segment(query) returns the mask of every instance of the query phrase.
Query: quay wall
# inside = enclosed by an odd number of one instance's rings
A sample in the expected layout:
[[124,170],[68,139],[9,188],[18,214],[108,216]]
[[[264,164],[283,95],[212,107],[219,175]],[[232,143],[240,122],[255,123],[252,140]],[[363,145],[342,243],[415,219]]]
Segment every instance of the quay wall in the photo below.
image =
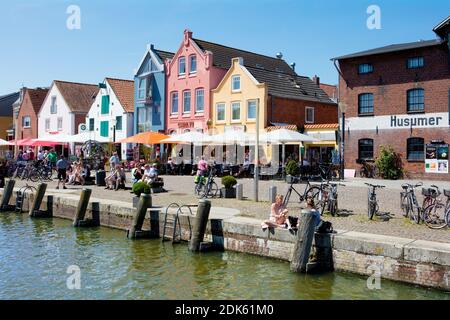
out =
[[[367,277],[380,275],[381,278],[449,291],[450,287],[450,244],[380,235],[341,230],[337,230],[337,233],[331,234],[332,260],[332,266],[335,271],[356,273]],[[259,220],[246,217],[235,216],[222,219],[215,219],[214,230],[211,230],[211,218],[208,223],[205,241],[219,240],[223,245],[223,249],[290,261],[295,239],[295,235],[284,229],[276,229],[271,232],[262,230]],[[101,225],[126,231],[131,226],[136,210],[132,205],[131,198],[129,203],[117,201],[91,198],[86,214],[86,218],[91,218],[93,205],[98,208]],[[78,195],[54,195],[53,200],[53,216],[61,218],[73,220],[79,199]],[[153,208],[148,211],[142,230],[150,230],[150,210],[160,212],[152,215],[152,219],[159,219],[158,223],[152,223],[160,228],[155,232],[162,235],[164,222],[165,208]],[[193,208],[193,215],[181,214],[182,239],[188,241],[190,237],[189,224],[193,225],[195,221],[195,208]],[[24,209],[28,209],[29,204],[33,200],[34,194],[29,194],[25,202]],[[47,195],[41,207],[41,211],[47,208]],[[15,204],[15,191],[10,202]],[[168,215],[174,215],[176,211],[171,209]],[[0,189],[1,195],[4,189]]]

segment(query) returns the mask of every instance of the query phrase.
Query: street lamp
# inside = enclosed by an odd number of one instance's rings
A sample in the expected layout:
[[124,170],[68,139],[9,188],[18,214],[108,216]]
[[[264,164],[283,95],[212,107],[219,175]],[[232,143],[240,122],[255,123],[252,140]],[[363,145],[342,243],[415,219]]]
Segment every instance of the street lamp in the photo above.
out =
[[340,159],[340,174],[342,180],[344,178],[345,158],[344,154],[345,150],[345,113],[347,108],[347,104],[343,102],[339,102],[339,104],[338,104],[340,112],[342,116],[342,121],[341,136],[340,134],[341,140],[339,145]]
[[113,120],[111,121],[113,125],[113,142],[114,150],[112,151],[116,151],[116,132],[117,118],[113,118]]

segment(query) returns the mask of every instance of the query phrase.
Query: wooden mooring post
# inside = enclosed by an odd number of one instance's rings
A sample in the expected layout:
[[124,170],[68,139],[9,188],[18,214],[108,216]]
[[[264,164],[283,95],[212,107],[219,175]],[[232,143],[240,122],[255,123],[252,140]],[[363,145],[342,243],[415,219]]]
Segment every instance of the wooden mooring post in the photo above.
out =
[[[141,194],[134,219],[131,228],[127,232],[127,236],[129,239],[133,239],[154,238],[159,237],[159,222],[157,227],[156,227],[154,223],[152,224],[152,228],[158,229],[157,234],[156,234],[155,230],[151,230],[143,231],[142,228],[148,208],[152,207],[152,202],[151,195],[147,194]],[[159,212],[160,211],[154,210],[150,213],[154,216],[156,212],[159,216]],[[156,217],[152,217],[155,219]],[[157,220],[159,221],[159,217]]]
[[38,186],[38,187],[32,204],[30,208],[29,215],[30,217],[41,218],[49,218],[53,216],[53,197],[51,196],[48,197],[47,206],[47,210],[40,210],[41,205],[46,192],[47,184],[43,183]]
[[208,243],[203,241],[209,217],[211,206],[211,201],[203,199],[199,201],[195,222],[193,227],[192,238],[189,242],[189,250],[195,252],[211,250],[215,247],[213,243]]
[[85,217],[87,208],[88,208],[90,197],[92,193],[92,189],[84,188],[80,195],[80,199],[76,210],[73,225],[75,227],[96,227],[100,225],[100,221],[99,220],[98,215],[95,214],[94,209],[99,206],[93,204],[92,214],[93,218],[91,219],[86,219]]
[[4,189],[4,193],[3,194],[1,203],[0,207],[0,211],[10,211],[15,209],[15,206],[9,204],[13,191],[15,184],[15,180],[11,179],[9,179]]
[[316,219],[313,213],[309,209],[301,212],[299,219],[299,225],[295,244],[290,265],[290,270],[294,272],[306,273],[310,254],[314,236],[315,232],[316,223]]

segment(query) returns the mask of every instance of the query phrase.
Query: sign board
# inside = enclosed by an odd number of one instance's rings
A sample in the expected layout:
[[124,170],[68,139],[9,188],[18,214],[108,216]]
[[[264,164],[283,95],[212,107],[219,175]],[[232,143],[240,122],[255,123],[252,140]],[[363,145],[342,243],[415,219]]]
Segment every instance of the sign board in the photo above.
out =
[[81,123],[80,125],[79,123],[78,132],[78,133],[87,132],[88,130],[87,124],[83,123]]
[[449,173],[448,166],[448,160],[449,144],[426,144],[425,151],[425,173]]

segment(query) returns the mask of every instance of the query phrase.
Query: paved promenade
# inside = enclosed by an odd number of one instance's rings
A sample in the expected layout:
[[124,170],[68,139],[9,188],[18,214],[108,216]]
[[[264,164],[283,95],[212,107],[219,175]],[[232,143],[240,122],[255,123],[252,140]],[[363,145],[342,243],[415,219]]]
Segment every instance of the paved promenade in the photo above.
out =
[[[341,182],[346,185],[339,187],[339,207],[342,211],[342,215],[338,217],[324,216],[324,219],[332,222],[335,229],[363,232],[401,237],[450,243],[450,230],[432,230],[424,225],[417,225],[402,217],[399,205],[401,184],[407,182],[416,182],[407,180],[397,181],[392,181],[352,178]],[[259,202],[253,201],[253,179],[238,179],[239,183],[243,183],[245,200],[241,201],[233,199],[212,199],[212,207],[221,207],[239,210],[239,216],[254,218],[256,223],[268,217],[270,204],[268,200],[270,186],[277,186],[278,193],[286,194],[288,186],[285,182],[273,180],[259,182]],[[181,204],[190,204],[197,203],[198,199],[194,196],[193,191],[194,185],[192,176],[163,176],[167,193],[153,194],[153,205],[164,207],[174,202]],[[366,214],[367,208],[367,187],[364,182],[386,185],[385,189],[377,191],[380,207],[380,211],[389,212],[392,217],[389,221],[369,221]],[[129,190],[110,191],[98,186],[89,186],[93,191],[92,197],[113,201],[127,202],[131,203],[132,195]],[[78,194],[82,188],[81,186],[68,186],[68,190],[55,190],[56,182],[49,182],[48,191],[54,193]],[[297,215],[302,205],[295,203],[295,198],[292,194],[289,209],[291,214]],[[437,182],[425,181],[425,186],[435,184],[442,188],[450,188],[450,182]],[[294,186],[302,194],[305,184],[299,184]],[[25,182],[17,179],[16,187],[23,186]],[[215,179],[220,188],[220,178]],[[27,182],[31,185],[37,185],[35,183]],[[416,194],[420,195],[420,188]]]

